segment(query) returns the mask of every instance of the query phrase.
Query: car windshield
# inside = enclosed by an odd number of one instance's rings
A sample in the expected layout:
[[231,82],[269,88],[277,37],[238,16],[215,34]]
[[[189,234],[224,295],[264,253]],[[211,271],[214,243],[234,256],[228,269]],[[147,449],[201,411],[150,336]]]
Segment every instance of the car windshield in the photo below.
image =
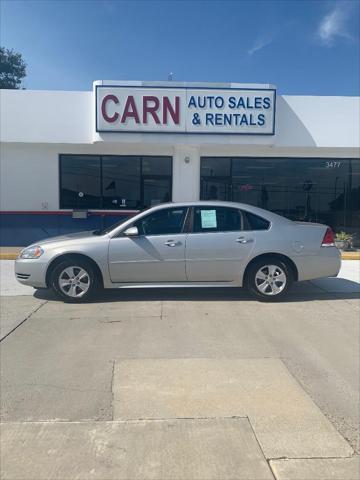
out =
[[130,219],[131,217],[148,210],[153,207],[148,207],[150,208],[147,208],[135,213],[134,215],[130,215],[124,219],[103,229],[100,229],[93,231],[93,235],[99,236],[104,235],[110,232],[116,228],[120,226]]

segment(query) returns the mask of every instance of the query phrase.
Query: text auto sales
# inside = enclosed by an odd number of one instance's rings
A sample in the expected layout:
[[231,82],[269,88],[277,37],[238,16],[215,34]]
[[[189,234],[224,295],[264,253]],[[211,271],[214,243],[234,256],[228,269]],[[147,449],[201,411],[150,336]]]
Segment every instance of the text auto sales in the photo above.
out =
[[[191,96],[188,103],[188,108],[204,109],[213,108],[220,110],[226,107],[230,109],[239,110],[243,109],[248,110],[259,110],[271,108],[271,99],[268,97],[237,97],[231,96],[225,99],[221,96]],[[256,112],[246,113],[211,113],[207,112],[204,119],[205,125],[232,126],[232,125],[239,126],[245,125],[250,126],[263,126],[265,123],[265,114]],[[199,114],[194,113],[192,121],[194,125],[201,125],[201,119]]]
[[[194,126],[198,125],[215,126],[264,126],[266,121],[266,115],[260,111],[271,109],[271,97],[230,96],[226,98],[219,96],[205,95],[199,96],[191,95],[187,103],[187,108],[193,112],[191,122]],[[159,97],[150,95],[146,95],[142,96],[142,101],[140,106],[132,95],[128,95],[124,104],[122,111],[119,98],[112,94],[104,97],[101,104],[101,110],[102,116],[106,122],[111,123],[119,122],[123,124],[131,120],[136,124],[147,124],[150,120],[157,124],[167,125],[170,117],[174,125],[180,125],[180,97],[175,96],[172,102],[168,96]],[[207,110],[212,109],[221,110],[227,108],[227,113],[218,112],[214,113],[207,111],[202,113],[201,110]],[[108,113],[108,103],[117,107],[113,113]],[[231,114],[228,109],[235,110]]]

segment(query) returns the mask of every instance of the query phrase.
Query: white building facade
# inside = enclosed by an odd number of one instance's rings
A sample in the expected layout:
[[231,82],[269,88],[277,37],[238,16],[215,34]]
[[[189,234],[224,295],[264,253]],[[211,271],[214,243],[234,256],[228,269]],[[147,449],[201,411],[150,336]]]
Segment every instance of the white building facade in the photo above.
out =
[[75,231],[101,228],[152,205],[166,201],[189,201],[201,199],[221,199],[253,204],[296,220],[326,223],[336,231],[344,230],[356,234],[359,242],[360,208],[360,97],[333,97],[281,96],[272,85],[210,84],[168,82],[131,82],[97,81],[89,92],[0,90],[1,190],[1,245],[25,245],[45,237]]

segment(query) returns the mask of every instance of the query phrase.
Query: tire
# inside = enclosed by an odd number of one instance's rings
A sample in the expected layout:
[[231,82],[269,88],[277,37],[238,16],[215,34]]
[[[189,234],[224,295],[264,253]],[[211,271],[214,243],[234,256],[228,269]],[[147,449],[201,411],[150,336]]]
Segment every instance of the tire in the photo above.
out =
[[294,281],[293,273],[290,266],[285,262],[274,257],[264,257],[250,265],[249,269],[246,275],[245,284],[247,289],[253,297],[261,301],[268,302],[275,302],[284,298],[287,294]]
[[65,260],[56,266],[51,274],[50,284],[55,294],[61,298],[66,302],[73,303],[82,303],[88,301],[94,297],[101,287],[100,282],[93,267],[90,262],[82,259],[77,260],[76,258]]

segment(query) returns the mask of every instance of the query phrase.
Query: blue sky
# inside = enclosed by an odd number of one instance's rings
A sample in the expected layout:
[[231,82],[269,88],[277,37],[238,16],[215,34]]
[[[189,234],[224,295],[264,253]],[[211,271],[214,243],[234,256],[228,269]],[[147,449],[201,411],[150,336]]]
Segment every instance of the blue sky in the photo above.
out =
[[167,80],[169,72],[174,72],[173,80],[188,81],[274,83],[281,94],[334,95],[359,95],[360,73],[359,25],[360,1],[295,0],[235,1],[199,1],[43,0],[1,0],[1,45],[21,52],[28,66],[28,76],[23,85],[30,89],[90,90],[94,79],[155,80]]

